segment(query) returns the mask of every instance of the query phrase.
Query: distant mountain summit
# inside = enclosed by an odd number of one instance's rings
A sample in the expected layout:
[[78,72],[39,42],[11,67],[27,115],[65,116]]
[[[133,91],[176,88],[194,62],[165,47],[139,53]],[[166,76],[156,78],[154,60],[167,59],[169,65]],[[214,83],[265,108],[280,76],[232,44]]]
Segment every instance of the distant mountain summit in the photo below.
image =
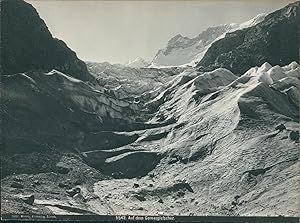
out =
[[285,65],[290,63],[293,61],[299,61],[299,15],[300,1],[290,4],[283,8],[267,15],[263,21],[251,27],[226,34],[224,38],[214,42],[198,65],[202,71],[213,70],[220,67],[227,68],[236,74],[241,75],[250,68],[254,66],[259,66],[268,61],[272,65]]
[[22,0],[1,0],[1,35],[2,33],[1,56],[2,72],[5,74],[10,74],[32,70],[49,70],[56,69],[69,75],[84,81],[94,81],[93,77],[88,72],[84,62],[77,58],[76,53],[69,48],[63,41],[53,38],[44,21],[39,16],[35,8]]
[[259,14],[259,15],[250,20],[240,24],[228,24],[208,28],[204,31],[194,38],[185,37],[180,34],[177,35],[168,41],[166,48],[159,50],[154,58],[150,67],[182,66],[188,65],[193,66],[197,64],[203,57],[207,50],[211,45],[215,41],[219,39],[224,37],[225,33],[232,32],[236,30],[246,28],[254,25],[262,21],[267,14]]
[[223,26],[211,27],[204,31],[194,38],[185,37],[179,34],[170,39],[167,44],[167,47],[158,51],[155,57],[152,62],[152,67],[161,66],[178,66],[190,63],[194,60],[204,51],[206,46],[207,46],[218,37],[227,31],[231,29],[231,25],[221,25]]
[[136,58],[135,60],[129,61],[124,65],[132,68],[141,68],[146,67],[150,65],[150,62],[147,61],[142,58]]

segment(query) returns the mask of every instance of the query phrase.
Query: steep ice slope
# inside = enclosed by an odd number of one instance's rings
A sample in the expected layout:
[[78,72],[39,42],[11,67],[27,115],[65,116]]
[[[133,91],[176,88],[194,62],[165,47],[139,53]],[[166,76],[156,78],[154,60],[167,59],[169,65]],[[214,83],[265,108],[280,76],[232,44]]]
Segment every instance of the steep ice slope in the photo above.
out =
[[[299,214],[297,195],[300,191],[299,184],[299,141],[294,141],[288,136],[292,131],[299,130],[299,98],[292,97],[299,93],[300,68],[298,64],[294,63],[282,68],[278,66],[272,67],[267,62],[260,67],[256,67],[251,69],[239,78],[226,69],[219,69],[212,72],[196,75],[192,70],[183,72],[179,78],[171,83],[166,91],[152,102],[159,101],[160,106],[155,116],[150,122],[155,122],[167,119],[174,118],[177,122],[164,127],[138,132],[139,138],[130,146],[160,153],[163,157],[159,164],[145,177],[140,178],[100,181],[94,185],[95,194],[110,203],[111,211],[105,213],[128,214],[155,214],[204,215],[208,214],[235,215],[274,215],[295,216]],[[88,204],[98,213],[102,213],[101,206],[91,200]],[[280,124],[284,124],[287,128],[282,131],[274,129]],[[108,189],[112,182],[115,190]],[[205,89],[209,84],[211,91]],[[136,183],[140,187],[132,187]],[[293,90],[293,95],[287,92]],[[288,81],[291,77],[294,81]],[[120,150],[130,147],[126,146]]]
[[159,50],[152,62],[150,67],[158,67],[181,66],[193,66],[197,64],[202,58],[212,43],[219,39],[224,38],[225,34],[231,32],[253,26],[263,20],[266,14],[259,14],[259,15],[250,20],[240,24],[221,25],[214,27],[210,27],[204,31],[194,38],[185,37],[179,34],[169,40],[166,48]]
[[[35,151],[41,148],[45,149],[45,145],[66,150],[83,149],[87,149],[96,146],[100,146],[111,137],[114,138],[113,130],[119,130],[128,129],[132,123],[136,127],[139,125],[137,121],[140,113],[138,105],[119,100],[108,94],[106,89],[96,90],[84,82],[54,70],[47,73],[35,71],[10,75],[2,75],[1,99],[3,108],[1,111],[4,132],[3,137],[5,144],[4,148],[6,153],[11,154]],[[113,131],[104,135],[99,131]]]
[[174,75],[178,74],[183,69],[179,68],[160,69],[150,68],[134,68],[126,66],[119,64],[111,64],[107,62],[102,63],[90,62],[86,62],[89,71],[97,80],[100,86],[104,87],[108,89],[113,89],[115,94],[119,98],[127,98],[140,96],[142,94],[163,86],[165,82],[166,82],[172,79]]

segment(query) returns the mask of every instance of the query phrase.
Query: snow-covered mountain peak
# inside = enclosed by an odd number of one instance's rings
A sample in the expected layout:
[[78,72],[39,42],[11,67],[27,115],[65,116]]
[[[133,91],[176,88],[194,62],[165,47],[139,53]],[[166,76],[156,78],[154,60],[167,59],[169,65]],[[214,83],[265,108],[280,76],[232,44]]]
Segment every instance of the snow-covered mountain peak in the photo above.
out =
[[178,34],[169,40],[167,44],[166,48],[159,50],[151,63],[150,67],[156,67],[161,68],[161,67],[184,66],[193,66],[202,59],[207,50],[211,45],[214,42],[224,37],[226,33],[234,32],[234,31],[256,25],[261,22],[265,18],[266,14],[262,13],[247,21],[240,24],[234,23],[228,24],[224,24],[217,26],[208,28],[202,32],[197,36],[193,38],[186,37]]
[[177,34],[177,35],[171,38],[168,42],[168,44],[171,44],[178,41],[179,40],[183,38],[186,38],[180,34]]
[[145,60],[142,58],[139,57],[131,61],[129,61],[124,65],[126,66],[134,68],[141,68],[149,66],[150,63]]
[[261,22],[262,21],[263,21],[267,14],[266,13],[262,13],[260,14],[259,14],[253,18],[247,21],[242,23],[239,25],[238,25],[237,29],[242,29],[253,26]]
[[172,46],[175,47],[179,45],[180,44],[187,44],[191,39],[189,37],[183,36],[180,34],[179,34],[175,36],[168,41],[168,46]]

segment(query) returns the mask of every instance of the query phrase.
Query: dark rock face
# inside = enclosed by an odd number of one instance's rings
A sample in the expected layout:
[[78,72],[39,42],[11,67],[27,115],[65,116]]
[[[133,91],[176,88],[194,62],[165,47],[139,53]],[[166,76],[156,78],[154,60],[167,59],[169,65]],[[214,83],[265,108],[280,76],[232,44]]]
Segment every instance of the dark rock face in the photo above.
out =
[[85,63],[77,58],[76,53],[71,50],[63,41],[53,38],[46,25],[32,6],[22,0],[1,0],[1,11],[2,47],[1,51],[2,71],[5,74],[10,74],[34,70],[50,70],[55,69],[68,74],[80,80],[94,82],[94,78],[88,73]]
[[289,5],[268,15],[262,22],[252,27],[226,34],[225,38],[219,40],[213,43],[203,58],[199,63],[200,70],[206,71],[215,69],[221,67],[227,68],[237,75],[241,75],[250,68],[254,66],[259,66],[268,61],[272,65],[285,65],[299,60],[299,44],[298,31],[300,2],[289,4]]

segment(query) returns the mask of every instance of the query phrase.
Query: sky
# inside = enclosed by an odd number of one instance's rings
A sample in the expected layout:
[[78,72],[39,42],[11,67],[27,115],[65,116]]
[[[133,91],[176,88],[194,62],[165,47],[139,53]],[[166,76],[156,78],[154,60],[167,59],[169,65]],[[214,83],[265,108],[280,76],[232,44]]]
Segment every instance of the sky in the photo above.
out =
[[124,1],[56,0],[25,0],[36,8],[40,16],[45,22],[54,37],[64,40],[70,48],[76,52],[79,58],[85,61],[120,63],[125,63],[138,57],[151,61],[154,57],[158,50],[165,47],[169,39],[178,34],[192,38],[196,36],[208,27],[222,24],[239,23],[246,21],[261,13],[268,13],[287,5],[292,0],[210,0],[188,1]]

